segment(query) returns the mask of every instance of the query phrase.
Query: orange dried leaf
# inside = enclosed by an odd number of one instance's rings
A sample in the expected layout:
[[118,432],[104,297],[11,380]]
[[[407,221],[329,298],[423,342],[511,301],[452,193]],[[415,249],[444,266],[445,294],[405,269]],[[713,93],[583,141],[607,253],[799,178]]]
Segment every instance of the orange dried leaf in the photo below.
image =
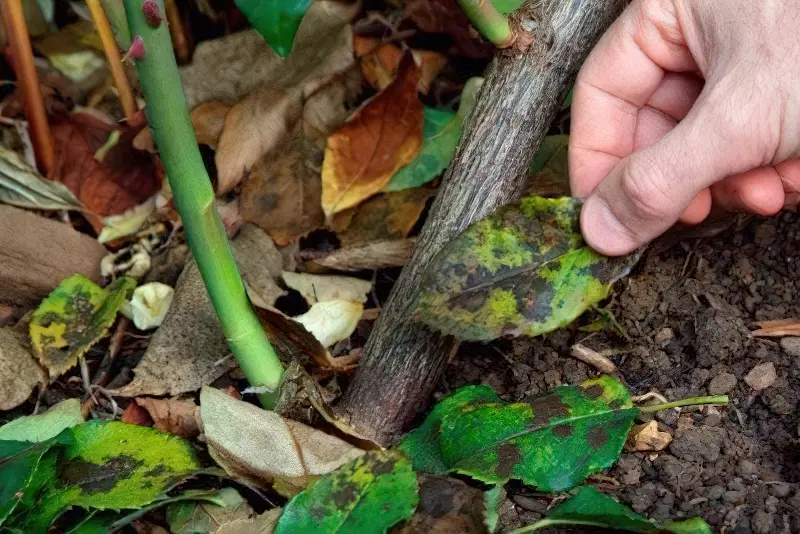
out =
[[420,78],[420,70],[411,54],[407,53],[402,59],[396,78],[387,88],[365,104],[340,130],[329,137],[322,172],[322,205],[327,217],[356,205],[380,191],[397,171],[415,158],[422,144],[423,106],[417,95],[417,88]]
[[147,200],[161,189],[161,180],[150,155],[136,150],[132,146],[133,131],[122,131],[119,141],[107,151],[100,162],[95,157],[96,151],[106,144],[111,134],[117,127],[87,113],[77,113],[67,117],[61,117],[50,123],[58,155],[57,165],[52,178],[66,185],[91,212],[100,216],[105,216],[122,214]]
[[[365,78],[372,87],[381,90],[385,88],[392,82],[404,53],[400,47],[391,43],[381,45],[378,39],[363,37],[354,38],[354,52],[356,56],[361,58],[361,69]],[[422,50],[412,50],[413,55],[420,67],[421,75],[418,87],[419,93],[428,94],[432,82],[447,64],[447,57],[437,52]]]

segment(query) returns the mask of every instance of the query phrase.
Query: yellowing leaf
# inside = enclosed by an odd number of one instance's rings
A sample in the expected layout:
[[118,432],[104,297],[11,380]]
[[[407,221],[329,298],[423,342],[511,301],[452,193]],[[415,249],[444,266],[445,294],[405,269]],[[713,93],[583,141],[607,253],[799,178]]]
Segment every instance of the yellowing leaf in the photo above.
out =
[[310,310],[304,314],[294,319],[301,324],[326,348],[331,346],[340,341],[347,339],[355,330],[363,312],[363,304],[340,300],[316,303]]
[[233,398],[212,387],[203,387],[200,396],[200,413],[209,450],[212,456],[229,474],[261,483],[277,484],[276,488],[285,495],[294,495],[306,487],[313,477],[325,474],[362,455],[363,451],[341,440],[298,422],[283,418],[275,413]]
[[81,275],[74,275],[61,283],[40,305],[32,315],[29,332],[35,353],[44,367],[48,370],[51,379],[61,375],[76,364],[79,357],[86,353],[96,342],[104,336],[116,319],[117,313],[127,299],[136,284],[135,280],[124,277],[117,280],[107,289],[103,289]]
[[417,95],[417,87],[420,77],[420,71],[411,54],[407,53],[401,62],[396,78],[387,88],[365,104],[340,130],[328,138],[322,172],[322,205],[327,217],[354,206],[380,191],[388,182],[396,171],[413,160],[416,156],[422,144],[423,106]]

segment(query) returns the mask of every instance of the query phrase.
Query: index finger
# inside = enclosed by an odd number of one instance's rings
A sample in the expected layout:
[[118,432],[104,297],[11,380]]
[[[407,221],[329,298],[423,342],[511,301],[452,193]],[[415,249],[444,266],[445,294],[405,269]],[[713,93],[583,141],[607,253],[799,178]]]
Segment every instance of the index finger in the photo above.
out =
[[[603,37],[588,57],[577,79],[573,98],[571,134],[569,148],[569,165],[571,186],[574,196],[587,197],[621,160],[633,153],[639,111],[650,103],[664,81],[667,72],[683,72],[697,70],[697,65],[682,36],[676,13],[672,9],[672,3],[659,0],[638,0],[629,6]],[[659,108],[669,107],[669,101],[679,95],[661,94]]]

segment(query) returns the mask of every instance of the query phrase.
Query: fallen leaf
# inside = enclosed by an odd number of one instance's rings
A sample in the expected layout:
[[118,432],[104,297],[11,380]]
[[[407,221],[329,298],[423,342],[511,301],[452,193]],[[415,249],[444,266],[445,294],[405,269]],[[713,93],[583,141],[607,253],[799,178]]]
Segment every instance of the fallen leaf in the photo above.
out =
[[0,440],[5,440],[29,442],[43,442],[56,436],[66,429],[85,422],[81,412],[81,402],[77,399],[67,399],[55,405],[42,414],[20,417],[0,427]]
[[32,167],[25,162],[17,153],[0,145],[0,202],[24,208],[44,210],[80,210],[85,209],[83,205],[66,186],[58,182],[44,178]]
[[179,67],[181,81],[189,109],[193,110],[200,104],[211,101],[218,101],[232,106],[261,83],[272,78],[275,71],[281,64],[281,57],[271,49],[260,35],[254,29],[228,35],[218,39],[203,41],[196,47],[191,64]]
[[215,534],[272,534],[282,513],[282,508],[274,508],[264,513],[250,519],[234,521],[225,525],[221,525]]
[[280,56],[285,57],[289,54],[300,24],[313,0],[235,0],[236,6],[245,16],[251,24]]
[[147,220],[154,212],[156,208],[156,195],[145,202],[119,215],[114,215],[102,218],[104,226],[97,239],[101,243],[106,243],[135,234],[139,231]]
[[500,518],[500,507],[505,500],[507,495],[503,485],[495,485],[494,487],[484,492],[485,518],[485,524],[490,534],[494,534],[497,530]]
[[[215,150],[224,125],[225,118],[230,109],[229,105],[219,101],[209,101],[201,104],[192,110],[190,115],[196,139],[198,144],[206,144]],[[156,152],[156,148],[151,129],[145,128],[133,139],[133,147],[138,150]]]
[[473,58],[488,58],[494,55],[495,50],[494,46],[482,39],[455,0],[407,0],[404,5],[405,14],[412,21],[425,33],[442,33],[451,37],[457,55],[462,55]]
[[526,190],[527,194],[531,196],[557,197],[570,196],[568,161],[568,149],[569,135],[553,135],[545,137],[531,164]]
[[342,271],[350,271],[373,270],[404,266],[411,256],[415,242],[415,238],[375,242],[359,247],[343,248],[330,252],[322,252],[310,250],[302,251],[301,255],[304,259],[322,267]]
[[421,186],[439,176],[450,164],[457,148],[463,128],[464,123],[471,113],[476,101],[477,95],[483,82],[483,78],[471,78],[467,83],[461,95],[461,103],[456,114],[426,107],[424,111],[424,137],[422,147],[419,153],[413,161],[395,173],[390,182],[384,187],[384,191],[397,191]]
[[625,530],[642,534],[664,534],[668,533],[683,534],[711,534],[712,530],[708,524],[700,518],[694,518],[678,522],[673,522],[657,525],[607,496],[599,492],[590,486],[583,486],[576,495],[552,509],[546,518],[524,528],[525,532],[532,532],[544,528],[556,526],[568,526],[593,527],[601,529]]
[[36,385],[46,383],[47,377],[31,353],[26,336],[11,327],[0,327],[0,410],[4,411],[13,409],[27,400]]
[[[383,90],[392,82],[404,53],[403,49],[392,43],[382,44],[379,39],[368,37],[354,36],[354,50],[356,57],[360,58],[362,73],[370,85],[376,89]],[[417,91],[425,95],[429,92],[431,83],[441,72],[447,64],[447,57],[437,52],[425,50],[411,50],[420,68],[421,73]]]
[[395,534],[486,534],[484,522],[484,495],[479,489],[471,487],[462,481],[446,477],[421,474],[419,478],[419,504],[414,515],[401,527],[391,532]]
[[286,496],[294,495],[307,486],[314,477],[325,474],[362,455],[363,451],[337,438],[297,422],[283,418],[273,412],[267,411],[248,403],[234,399],[215,389],[205,386],[200,392],[200,412],[206,440],[211,455],[229,474],[262,484],[273,484],[276,490]]
[[148,412],[154,423],[156,429],[188,439],[193,439],[200,434],[197,418],[198,407],[193,401],[176,398],[161,399],[146,397],[139,397],[135,399],[137,404]]
[[120,421],[127,424],[142,426],[153,426],[153,421],[148,412],[135,402],[130,402],[123,412],[120,418]]
[[330,347],[340,341],[348,339],[355,330],[364,310],[363,304],[344,300],[322,302],[312,305],[308,312],[293,319],[301,324],[325,347]]
[[349,301],[364,304],[367,300],[367,294],[372,290],[372,282],[352,277],[320,275],[304,273],[296,273],[284,271],[281,276],[288,287],[297,291],[304,297],[307,303],[311,305],[321,302],[337,300]]
[[270,522],[274,526],[280,513],[280,508],[271,510],[260,516],[256,514],[250,505],[232,488],[224,488],[219,491],[220,502],[216,503],[205,501],[188,501],[170,504],[167,508],[166,513],[167,522],[172,534],[218,534],[227,532],[231,534],[267,534],[271,533]]
[[422,144],[423,105],[418,98],[416,88],[421,74],[410,52],[404,56],[395,79],[386,89],[367,102],[341,129],[328,138],[322,172],[322,201],[323,209],[328,217],[358,204],[381,190],[389,181],[395,172],[415,158]]
[[356,208],[337,214],[333,224],[335,228],[338,221],[343,216],[349,219],[346,229],[340,232],[337,227],[337,235],[343,247],[355,248],[379,241],[386,241],[402,239],[408,236],[417,223],[431,198],[435,196],[436,190],[432,188],[416,188],[398,192],[381,194],[368,200]]
[[285,507],[275,530],[276,534],[316,534],[321,532],[330,533],[352,534],[368,532],[384,532],[393,525],[412,516],[419,501],[416,476],[407,459],[397,451],[379,451],[367,453],[323,477],[307,490],[294,497]]
[[151,282],[138,287],[133,292],[131,300],[122,307],[122,313],[132,320],[137,329],[148,330],[156,328],[161,325],[167,313],[174,294],[173,288],[158,282]]
[[34,40],[32,44],[35,50],[46,57],[53,67],[75,83],[80,83],[100,69],[107,69],[102,52],[102,46],[99,37],[92,24],[87,21],[79,21],[61,28],[58,32],[48,34],[38,39]]
[[121,277],[105,290],[81,275],[74,275],[61,283],[39,306],[32,315],[29,331],[33,348],[41,364],[47,369],[52,380],[69,370],[78,362],[78,358],[84,354],[98,341],[104,337],[116,319],[118,312],[137,284],[134,279]]
[[467,386],[439,403],[429,414],[422,426],[410,433],[400,444],[400,448],[413,462],[415,469],[437,474],[460,473],[490,484],[516,479],[545,492],[563,491],[579,485],[590,475],[610,466],[617,460],[635,419],[640,413],[623,385],[611,377],[602,377],[585,381],[579,386],[558,386],[548,395],[524,402],[505,404],[488,386]]
[[270,237],[260,228],[251,224],[246,224],[241,227],[234,241],[233,252],[235,260],[240,269],[244,282],[260,296],[261,301],[271,306],[285,292],[277,286],[275,279],[279,277],[283,270],[283,258]]
[[54,178],[69,188],[90,211],[100,216],[119,215],[145,202],[156,194],[161,189],[161,181],[149,154],[134,150],[132,146],[132,132],[123,134],[118,143],[107,152],[101,163],[95,159],[95,154],[106,142],[116,127],[86,113],[73,113],[72,115],[51,121],[51,128],[59,156]]
[[663,432],[659,430],[657,421],[649,421],[651,422],[636,427],[632,430],[631,435],[632,448],[637,451],[663,451],[671,442],[673,438],[668,432]]
[[336,76],[348,70],[354,63],[352,52],[352,32],[349,23],[359,10],[358,3],[348,4],[331,0],[319,0],[312,3],[300,27],[292,53],[270,76],[269,82],[252,91],[228,112],[216,154],[218,174],[218,193],[223,194],[234,188],[256,165],[267,154],[282,142],[289,134],[302,114],[305,99],[325,86]]
[[442,249],[429,265],[421,281],[417,312],[422,321],[434,328],[463,340],[489,340],[508,335],[536,336],[571,323],[590,306],[607,297],[614,282],[627,275],[640,256],[640,252],[619,258],[605,258],[584,244],[579,227],[580,200],[571,198],[549,199],[527,196],[518,204],[510,205],[475,223]]

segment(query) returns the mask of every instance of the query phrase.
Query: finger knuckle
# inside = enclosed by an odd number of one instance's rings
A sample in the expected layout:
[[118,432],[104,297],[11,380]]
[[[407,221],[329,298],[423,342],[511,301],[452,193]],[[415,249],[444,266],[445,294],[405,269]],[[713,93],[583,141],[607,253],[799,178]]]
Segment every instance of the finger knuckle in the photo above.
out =
[[620,187],[622,192],[630,205],[631,210],[638,221],[631,221],[631,231],[636,233],[636,222],[659,221],[670,215],[669,208],[672,199],[669,193],[664,173],[656,163],[644,156],[632,157],[628,165],[622,170]]

